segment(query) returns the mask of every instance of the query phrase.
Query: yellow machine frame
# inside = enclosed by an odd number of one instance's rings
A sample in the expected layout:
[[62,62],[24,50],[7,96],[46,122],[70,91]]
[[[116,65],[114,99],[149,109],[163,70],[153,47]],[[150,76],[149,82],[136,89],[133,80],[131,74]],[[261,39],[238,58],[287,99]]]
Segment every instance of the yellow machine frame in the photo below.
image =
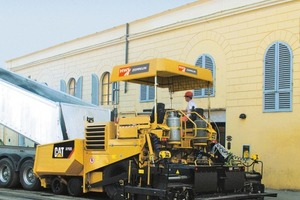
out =
[[[168,88],[170,92],[174,92],[186,90],[194,88],[207,88],[212,87],[213,82],[213,78],[210,70],[180,62],[161,58],[117,66],[113,68],[111,76],[111,82],[125,81],[140,84],[155,86],[155,101],[154,105],[155,111],[155,119],[154,123],[150,123],[149,116],[139,116],[131,118],[120,118],[117,124],[113,122],[97,123],[87,123],[85,130],[85,139],[79,139],[73,140],[72,152],[67,158],[59,156],[53,156],[57,146],[63,147],[64,144],[68,144],[72,141],[64,141],[59,143],[42,145],[38,146],[36,156],[34,167],[34,172],[41,181],[43,187],[51,187],[51,181],[53,176],[57,176],[61,178],[63,184],[68,185],[72,177],[82,177],[83,181],[83,193],[90,191],[103,192],[104,190],[103,186],[97,183],[104,179],[103,172],[107,166],[113,166],[113,164],[135,155],[139,155],[139,162],[145,164],[140,164],[140,167],[146,166],[148,161],[154,160],[154,152],[153,147],[149,144],[149,155],[145,156],[141,153],[146,143],[151,144],[149,133],[154,133],[161,138],[168,138],[168,132],[170,129],[165,122],[161,124],[157,124],[157,87],[164,88]],[[190,148],[189,141],[196,135],[192,132],[184,135],[179,147]],[[207,122],[209,131],[212,135],[207,135],[212,141],[215,137],[215,133],[208,122],[201,116],[197,116]],[[170,156],[168,152],[160,152],[160,156],[166,157]],[[185,113],[180,114],[185,115]]]

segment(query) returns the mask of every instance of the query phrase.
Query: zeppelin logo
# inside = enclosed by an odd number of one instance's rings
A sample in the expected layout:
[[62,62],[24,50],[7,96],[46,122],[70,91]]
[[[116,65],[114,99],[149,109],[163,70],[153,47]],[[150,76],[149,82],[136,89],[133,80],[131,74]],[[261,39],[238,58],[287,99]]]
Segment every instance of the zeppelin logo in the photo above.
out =
[[128,76],[130,74],[131,68],[129,67],[125,68],[121,68],[119,71],[119,76]]
[[74,141],[69,141],[67,142],[55,144],[54,145],[52,158],[70,158],[72,156],[74,149]]
[[197,75],[197,71],[198,70],[187,67],[179,65],[178,68],[178,70],[182,72],[189,73]]
[[182,66],[179,65],[178,67],[179,71],[185,72],[186,71],[186,67]]
[[144,65],[139,65],[130,67],[120,68],[119,71],[119,77],[120,77],[136,74],[147,72],[149,71],[149,64],[142,64]]

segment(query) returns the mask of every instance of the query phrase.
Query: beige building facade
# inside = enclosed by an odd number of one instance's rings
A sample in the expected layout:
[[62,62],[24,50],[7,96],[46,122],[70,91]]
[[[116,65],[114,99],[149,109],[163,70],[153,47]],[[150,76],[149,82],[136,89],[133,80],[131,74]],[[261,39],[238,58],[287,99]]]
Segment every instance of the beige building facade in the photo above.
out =
[[[110,83],[109,76],[113,66],[130,62],[134,62],[154,58],[167,58],[177,60],[211,69],[214,76],[214,86],[211,99],[212,119],[219,127],[219,131],[222,132],[222,142],[226,143],[225,136],[232,136],[232,152],[238,156],[243,156],[243,146],[250,147],[250,154],[256,153],[264,163],[264,182],[268,188],[281,189],[300,189],[300,172],[298,168],[300,161],[298,154],[300,137],[299,131],[300,95],[300,1],[292,0],[251,0],[247,1],[227,0],[201,0],[149,17],[70,41],[17,58],[7,61],[7,68],[18,73],[41,82],[45,82],[50,87],[70,93],[84,100],[101,106],[110,108],[117,107],[120,112],[140,112],[145,109],[151,109],[153,104],[151,88],[132,84],[118,83]],[[194,89],[195,101],[199,107],[207,108],[208,100],[206,91]],[[185,108],[186,104],[183,97],[183,93],[173,94],[172,108]],[[171,100],[168,92],[159,90],[159,101],[165,103],[167,107],[171,107]]]

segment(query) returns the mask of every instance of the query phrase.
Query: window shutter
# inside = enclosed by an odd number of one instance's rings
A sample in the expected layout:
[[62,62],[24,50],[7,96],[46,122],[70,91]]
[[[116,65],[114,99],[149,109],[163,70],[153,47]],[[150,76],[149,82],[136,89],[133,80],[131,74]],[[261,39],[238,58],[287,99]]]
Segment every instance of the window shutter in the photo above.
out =
[[284,89],[289,89],[291,86],[291,82],[290,65],[291,65],[290,58],[290,54],[289,50],[285,45],[281,44],[279,44],[279,90]]
[[80,77],[79,78],[76,83],[75,94],[76,97],[82,99],[82,91],[83,77],[82,76]]
[[264,73],[265,75],[264,88],[265,92],[264,97],[264,109],[267,110],[275,110],[275,104],[276,100],[275,95],[275,80],[276,76],[275,74],[276,70],[275,65],[276,60],[275,59],[275,44],[271,46],[267,52],[265,59],[265,69]]
[[264,107],[265,110],[274,110],[275,108],[275,93],[265,93],[264,96],[265,100]]
[[[205,68],[211,70],[212,74],[213,78],[214,76],[214,68],[212,59],[208,56],[205,56]],[[212,95],[213,97],[214,93],[213,87],[211,88],[202,89],[205,91],[205,95],[208,96],[209,93],[211,97]]]
[[204,96],[202,94],[202,92],[203,94],[202,89],[195,89],[194,92],[194,96],[197,97]]
[[[203,59],[204,61],[203,57],[205,56],[200,56],[196,62],[196,66],[198,66],[202,68],[204,68],[204,66]],[[196,97],[200,97],[204,95],[204,93],[203,89],[195,89],[194,92],[194,96]]]
[[292,80],[291,76],[292,68],[291,54],[290,50],[287,45],[277,42],[269,47],[265,56],[264,67],[264,111],[287,111],[291,110],[292,90]]
[[[212,58],[208,55],[203,54],[203,55],[198,58],[195,65],[203,68],[210,69],[212,73],[213,79],[215,76],[214,67],[214,63]],[[208,96],[209,93],[211,95],[209,96],[214,96],[214,87],[210,88],[196,89],[194,91],[194,96],[199,97],[204,97]]]
[[281,43],[279,43],[279,73],[278,77],[279,83],[278,81],[279,99],[279,109],[287,109],[291,108],[291,61],[291,57],[290,52],[286,45],[284,45]]
[[290,109],[291,107],[291,92],[280,92],[279,95],[279,108],[280,110],[285,109],[283,110],[287,109]]
[[91,103],[95,105],[99,105],[99,79],[97,75],[96,74],[92,74],[92,91],[91,96],[92,98]]
[[199,56],[201,57],[197,59],[199,60],[197,60],[195,65],[200,67],[204,67],[203,64],[203,56]]
[[64,80],[60,80],[60,91],[61,91],[66,93],[67,89],[66,82]]
[[265,82],[264,87],[266,91],[275,91],[275,44],[274,43],[269,49],[266,55],[265,62]]

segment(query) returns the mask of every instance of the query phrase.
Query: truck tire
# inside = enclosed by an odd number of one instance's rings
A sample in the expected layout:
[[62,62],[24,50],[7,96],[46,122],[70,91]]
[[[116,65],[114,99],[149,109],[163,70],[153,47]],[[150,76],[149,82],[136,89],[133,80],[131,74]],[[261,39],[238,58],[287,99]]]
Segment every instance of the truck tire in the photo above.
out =
[[29,190],[32,191],[41,189],[41,184],[39,179],[34,175],[33,170],[33,164],[34,164],[33,160],[27,160],[21,165],[20,172],[20,182],[22,186],[25,190]]
[[3,158],[5,159],[0,160],[0,187],[4,187],[9,188],[16,187],[19,183],[19,178],[14,165],[13,166],[13,162],[9,159],[7,158]]
[[67,187],[62,181],[59,177],[54,177],[51,181],[51,189],[54,194],[59,195],[66,194],[67,190]]
[[83,189],[82,187],[83,183],[81,178],[75,177],[73,178],[72,178],[68,181],[67,188],[69,195],[76,197],[81,196],[83,193]]

